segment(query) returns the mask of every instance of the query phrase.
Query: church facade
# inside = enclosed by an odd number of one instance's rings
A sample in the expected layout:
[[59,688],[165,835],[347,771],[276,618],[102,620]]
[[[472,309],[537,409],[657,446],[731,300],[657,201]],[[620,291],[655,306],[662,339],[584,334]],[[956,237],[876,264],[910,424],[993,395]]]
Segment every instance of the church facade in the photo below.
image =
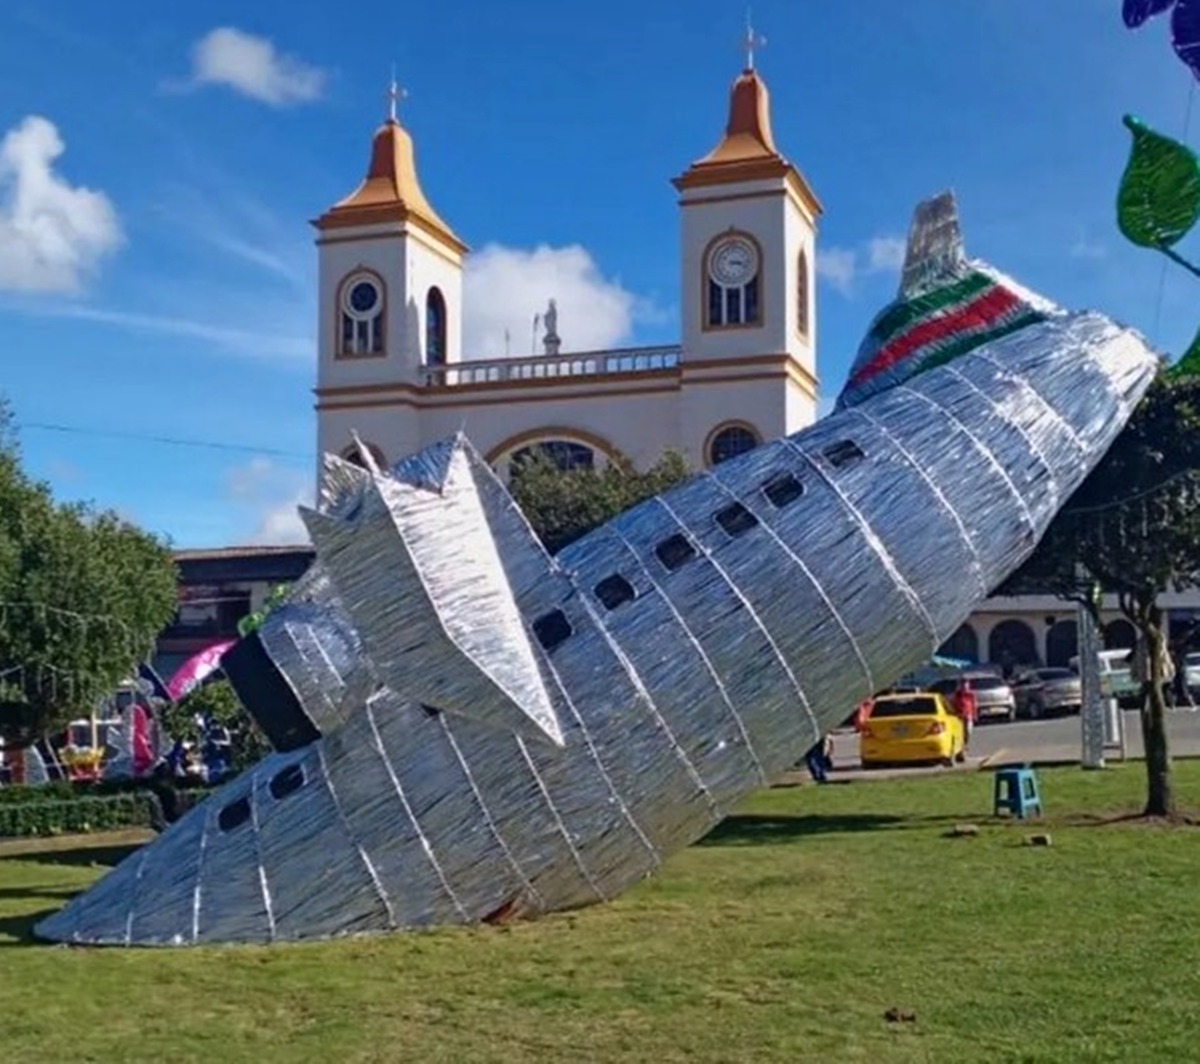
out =
[[316,219],[319,276],[317,403],[318,451],[360,460],[355,437],[384,465],[460,429],[503,476],[514,457],[542,447],[563,466],[596,466],[619,459],[644,469],[670,448],[682,450],[693,468],[703,469],[772,438],[797,431],[815,420],[818,399],[815,240],[821,206],[802,174],[774,145],[767,86],[751,67],[732,83],[727,128],[715,147],[674,179],[680,211],[681,327],[677,345],[575,352],[557,334],[556,312],[547,312],[544,355],[484,360],[463,349],[463,271],[469,248],[427,200],[418,180],[412,139],[393,114],[374,135],[368,172],[358,189]]

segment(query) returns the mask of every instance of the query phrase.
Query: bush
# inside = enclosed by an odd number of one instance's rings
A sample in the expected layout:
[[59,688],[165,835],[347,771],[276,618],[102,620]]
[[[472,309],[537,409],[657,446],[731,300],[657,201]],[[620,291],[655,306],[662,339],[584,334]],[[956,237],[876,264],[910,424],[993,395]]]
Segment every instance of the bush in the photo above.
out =
[[49,836],[67,833],[81,833],[132,827],[151,827],[163,824],[163,812],[157,796],[149,791],[107,796],[83,796],[65,800],[13,801],[0,804],[0,837]]

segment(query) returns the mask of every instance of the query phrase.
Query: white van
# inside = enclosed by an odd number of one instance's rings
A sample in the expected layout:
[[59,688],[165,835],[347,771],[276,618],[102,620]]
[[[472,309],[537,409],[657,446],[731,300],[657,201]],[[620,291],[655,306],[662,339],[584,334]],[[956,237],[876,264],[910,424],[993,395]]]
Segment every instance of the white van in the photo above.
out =
[[[1131,666],[1131,649],[1101,650],[1098,655],[1102,688],[1105,693],[1116,697],[1120,705],[1125,708],[1137,708],[1140,703],[1141,688],[1138,682],[1133,678]],[[1076,655],[1069,660],[1069,667],[1075,671],[1079,672],[1079,659]]]

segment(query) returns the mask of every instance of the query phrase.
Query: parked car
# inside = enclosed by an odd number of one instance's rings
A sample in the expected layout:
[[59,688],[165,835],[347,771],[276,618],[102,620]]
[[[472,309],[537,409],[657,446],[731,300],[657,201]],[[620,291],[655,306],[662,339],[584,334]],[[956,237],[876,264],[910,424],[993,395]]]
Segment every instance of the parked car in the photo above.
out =
[[1186,655],[1184,659],[1185,681],[1193,699],[1200,698],[1200,652],[1191,652]]
[[859,735],[860,760],[864,768],[873,768],[892,763],[942,762],[948,765],[964,757],[965,738],[962,721],[953,713],[945,698],[932,692],[901,694],[888,694],[877,697]]
[[1017,716],[1032,719],[1080,711],[1082,700],[1082,688],[1080,676],[1070,669],[1058,667],[1046,667],[1029,671],[1017,677],[1012,687]]
[[931,689],[950,700],[960,681],[965,679],[975,695],[979,722],[999,720],[1012,721],[1016,716],[1016,702],[1012,688],[1004,678],[994,673],[964,673],[959,676],[943,678],[931,685]]
[[[1129,709],[1139,708],[1141,703],[1141,686],[1132,676],[1131,650],[1127,648],[1103,650],[1098,653],[1101,684],[1105,694],[1115,697],[1122,708]],[[1072,670],[1079,672],[1079,657],[1075,656],[1070,659],[1069,664]]]

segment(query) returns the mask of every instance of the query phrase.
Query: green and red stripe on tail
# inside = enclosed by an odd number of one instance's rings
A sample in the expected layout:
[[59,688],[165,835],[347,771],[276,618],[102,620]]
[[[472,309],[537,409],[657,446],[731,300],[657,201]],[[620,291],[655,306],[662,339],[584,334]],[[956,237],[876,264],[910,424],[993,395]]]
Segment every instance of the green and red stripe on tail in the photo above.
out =
[[946,363],[974,349],[1046,318],[1046,313],[998,275],[965,260],[953,197],[946,193],[919,206],[911,229],[900,297],[876,317],[863,341],[837,405],[846,407],[904,381],[916,374]]

